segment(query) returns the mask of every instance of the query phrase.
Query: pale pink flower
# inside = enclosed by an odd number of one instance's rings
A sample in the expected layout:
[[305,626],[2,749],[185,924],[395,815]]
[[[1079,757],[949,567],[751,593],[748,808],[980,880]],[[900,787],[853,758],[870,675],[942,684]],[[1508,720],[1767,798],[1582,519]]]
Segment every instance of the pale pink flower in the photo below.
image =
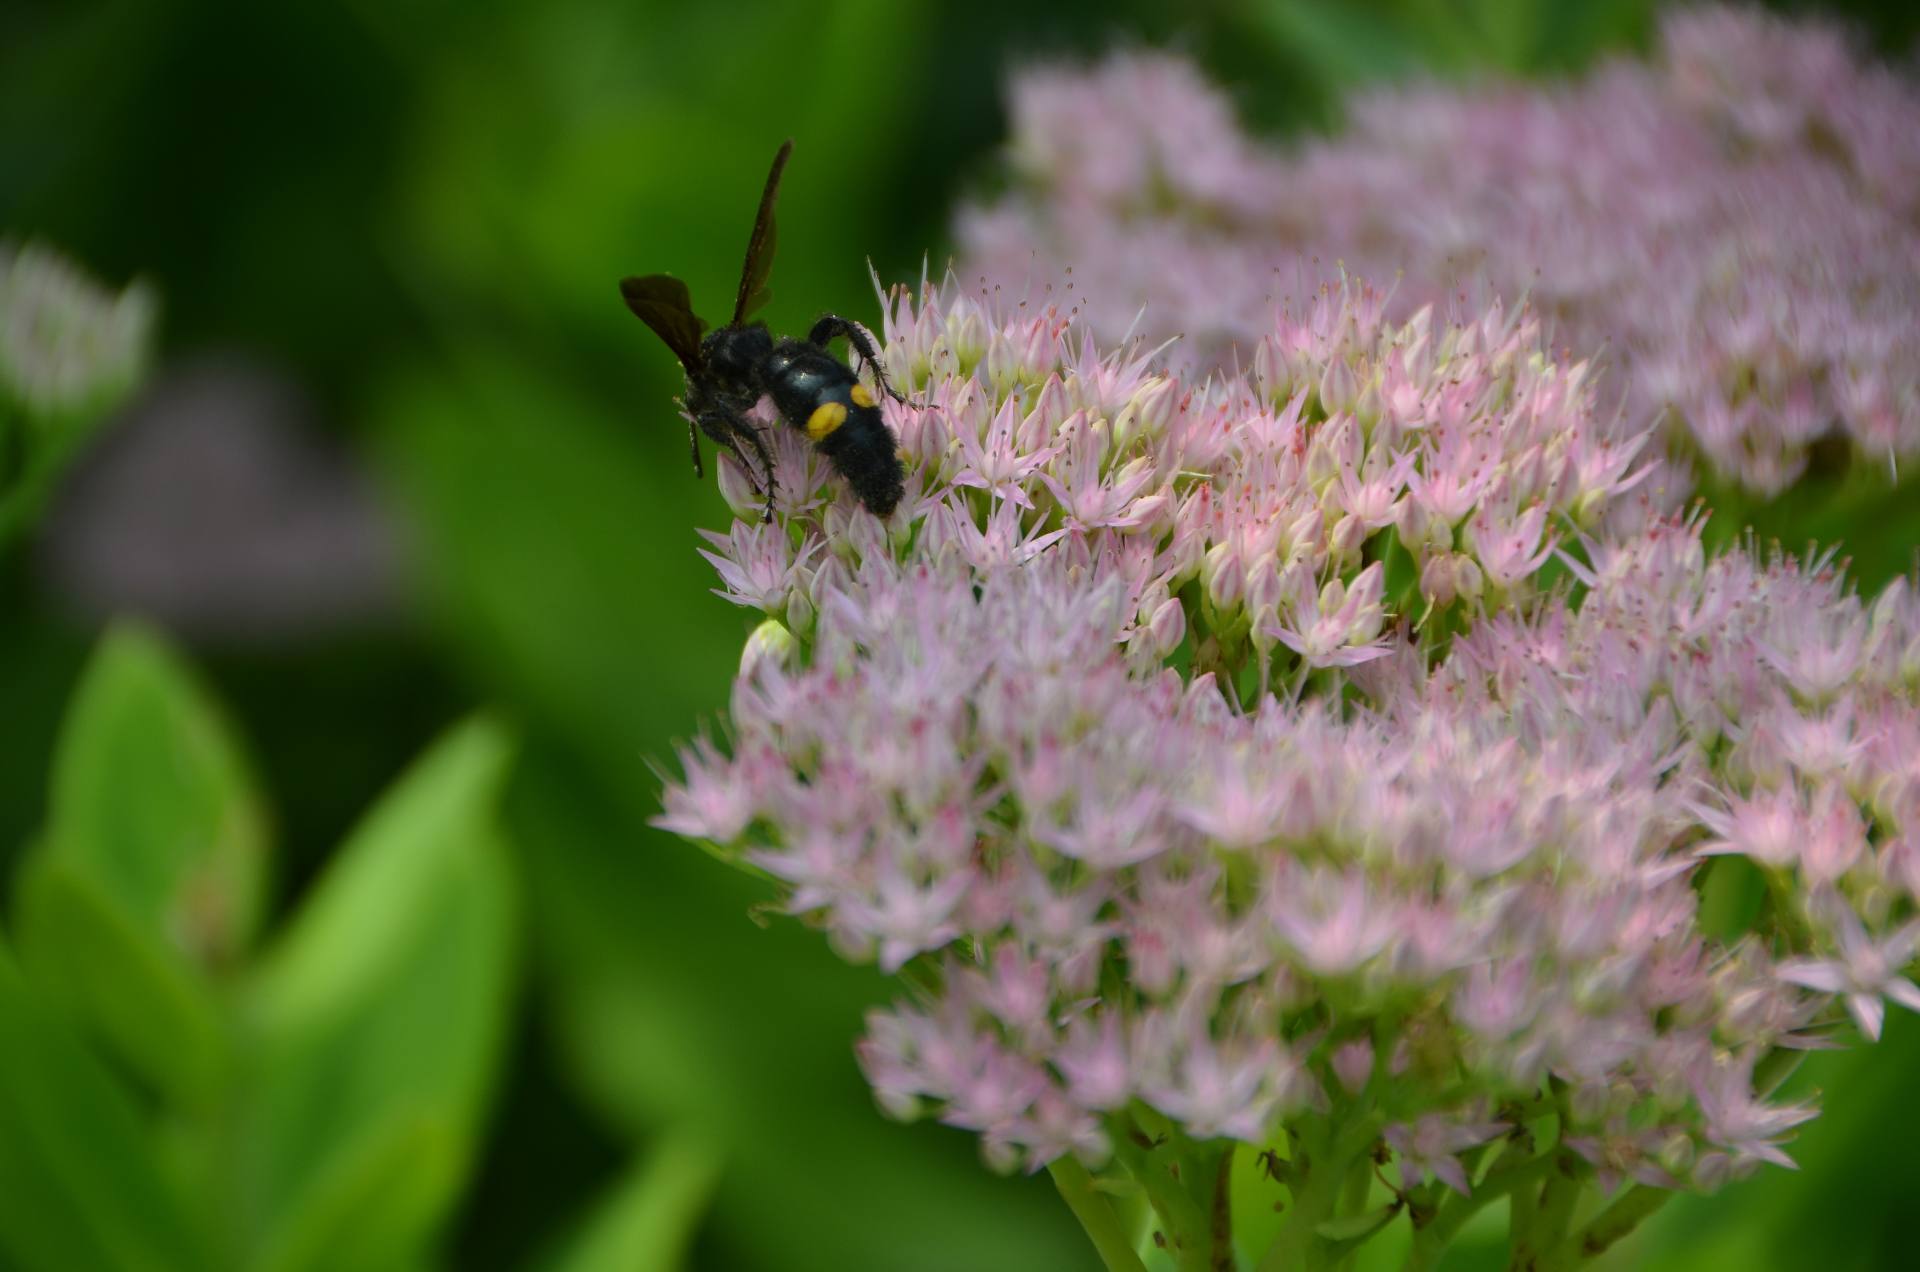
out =
[[1760,1053],[1751,1048],[1732,1058],[1704,1058],[1692,1076],[1693,1091],[1699,1103],[1706,1139],[1730,1152],[1735,1165],[1748,1160],[1764,1161],[1794,1169],[1795,1164],[1779,1145],[1786,1131],[1815,1117],[1817,1110],[1808,1105],[1767,1105],[1752,1093],[1752,1069]]
[[1466,1171],[1456,1154],[1494,1138],[1507,1129],[1507,1124],[1499,1121],[1471,1120],[1463,1121],[1449,1114],[1427,1114],[1408,1124],[1398,1124],[1387,1127],[1383,1137],[1399,1156],[1399,1168],[1404,1186],[1411,1188],[1428,1176],[1437,1178],[1462,1195],[1470,1195],[1471,1189]]
[[1196,1137],[1226,1136],[1251,1143],[1261,1141],[1282,1099],[1275,1080],[1288,1072],[1277,1043],[1267,1038],[1250,1043],[1217,1043],[1209,1037],[1188,1038],[1167,1082],[1146,1085],[1140,1096],[1169,1116],[1177,1119]]
[[1364,878],[1355,873],[1316,872],[1301,872],[1277,879],[1264,904],[1279,936],[1286,942],[1303,966],[1317,975],[1338,977],[1352,974],[1382,951],[1395,932],[1392,911],[1376,899]]
[[1913,1011],[1920,1011],[1920,986],[1899,973],[1912,964],[1920,947],[1920,920],[1911,921],[1878,939],[1870,935],[1851,907],[1834,901],[1820,908],[1832,925],[1837,957],[1825,959],[1797,958],[1780,963],[1775,973],[1783,980],[1825,993],[1843,996],[1849,1012],[1867,1038],[1878,1040],[1884,1019],[1883,998],[1891,999]]
[[725,759],[710,740],[703,738],[680,750],[681,780],[669,783],[663,794],[663,812],[651,822],[655,826],[689,838],[728,844],[738,840],[755,814],[757,799],[751,767]]
[[1332,579],[1315,593],[1307,575],[1297,566],[1291,568],[1296,582],[1286,599],[1293,616],[1291,625],[1280,619],[1262,620],[1266,632],[1299,655],[1310,667],[1346,667],[1387,655],[1389,647],[1378,635],[1383,620],[1382,599],[1384,572],[1377,561],[1361,572],[1350,587],[1344,579]]

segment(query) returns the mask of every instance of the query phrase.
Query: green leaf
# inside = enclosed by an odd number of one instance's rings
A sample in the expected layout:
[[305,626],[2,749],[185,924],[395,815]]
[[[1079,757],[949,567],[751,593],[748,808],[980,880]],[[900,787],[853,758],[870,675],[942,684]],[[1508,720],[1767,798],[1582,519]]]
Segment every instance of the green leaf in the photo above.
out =
[[600,764],[610,789],[630,794],[641,817],[657,812],[658,783],[646,769],[647,758],[665,755],[671,735],[689,732],[735,669],[745,625],[737,610],[709,594],[713,571],[694,553],[700,521],[719,522],[726,513],[711,484],[698,483],[685,468],[684,427],[665,398],[635,405],[646,430],[599,418],[562,386],[516,369],[508,351],[463,367],[464,376],[418,381],[399,390],[381,431],[387,463],[436,568],[428,583],[450,639],[487,678],[491,690],[572,739]]
[[714,1144],[700,1135],[685,1133],[671,1136],[635,1163],[594,1207],[557,1256],[543,1265],[547,1272],[670,1272],[680,1268],[720,1176],[722,1156]]
[[404,1269],[417,1262],[429,1228],[460,1188],[469,1151],[455,1128],[436,1118],[396,1115],[375,1123],[326,1159],[296,1210],[252,1264],[263,1269]]
[[1314,1226],[1314,1233],[1333,1243],[1351,1242],[1371,1235],[1390,1222],[1399,1214],[1400,1206],[1389,1203],[1358,1214],[1339,1217],[1323,1221]]
[[1858,587],[1869,596],[1916,564],[1915,546],[1920,540],[1920,479],[1912,471],[1895,481],[1883,465],[1855,457],[1841,473],[1813,471],[1771,499],[1762,500],[1709,476],[1702,481],[1703,495],[1714,512],[1702,534],[1709,548],[1722,549],[1744,540],[1750,531],[1764,549],[1776,542],[1787,552],[1837,548]]
[[129,920],[202,966],[223,967],[244,953],[258,926],[263,904],[267,842],[264,812],[242,752],[209,696],[155,634],[125,625],[105,635],[76,692],[60,739],[52,784],[48,850],[96,884]]
[[144,1081],[182,1107],[204,1107],[218,1087],[228,1059],[219,1006],[209,988],[186,963],[133,923],[78,864],[44,851],[27,858],[18,880],[16,902],[23,958],[32,977],[49,995],[98,1037]]
[[212,975],[242,956],[260,919],[267,849],[264,812],[240,750],[209,697],[156,637],[130,626],[109,632],[94,655],[70,705],[54,759],[48,823],[41,844],[24,865],[15,902],[22,962],[64,1008],[104,1041],[132,1072],[176,1104],[192,1106],[209,1098],[225,1059]]
[[511,755],[508,739],[498,726],[478,720],[458,727],[436,745],[366,817],[259,969],[246,997],[252,1073],[238,1121],[237,1178],[245,1182],[240,1223],[249,1266],[286,1272],[302,1269],[403,1267],[420,1259],[467,1178],[499,1061],[513,978],[516,899],[493,809]]
[[0,946],[0,1251],[23,1272],[71,1272],[75,1269],[196,1272],[210,1266],[206,1247],[173,1183],[163,1173],[129,1095],[24,978],[5,949]]
[[1766,877],[1750,859],[1736,854],[1713,857],[1697,884],[1701,899],[1699,916],[1700,928],[1718,939],[1729,943],[1752,928],[1762,909],[1767,893]]

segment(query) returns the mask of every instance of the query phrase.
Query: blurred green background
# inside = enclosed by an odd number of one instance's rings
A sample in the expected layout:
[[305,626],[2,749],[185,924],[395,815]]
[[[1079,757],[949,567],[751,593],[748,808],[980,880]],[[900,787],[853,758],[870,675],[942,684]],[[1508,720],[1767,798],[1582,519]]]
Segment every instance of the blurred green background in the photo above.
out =
[[[757,887],[648,826],[671,747],[717,717],[748,619],[712,595],[693,531],[727,519],[715,489],[688,475],[673,361],[615,300],[619,275],[671,269],[713,315],[730,295],[766,160],[792,135],[771,324],[796,331],[823,308],[873,318],[867,261],[890,281],[943,261],[956,198],[994,187],[1005,70],[1023,61],[1141,42],[1193,53],[1269,133],[1336,126],[1341,93],[1368,80],[1416,74],[1557,73],[1650,38],[1647,0],[1025,2],[669,5],[578,0],[11,3],[0,9],[0,234],[52,242],[116,285],[143,274],[163,297],[161,356],[145,391],[105,429],[34,536],[0,545],[0,868],[12,955],[0,963],[0,1268],[100,1266],[224,1266],[669,1267],[744,1269],[1091,1269],[1095,1261],[1046,1181],[989,1176],[967,1134],[882,1120],[851,1059],[861,1012],[888,989],[792,922],[754,923]],[[1920,1058],[1920,1030],[1901,1016],[1880,1048],[1815,1067],[1829,1109],[1796,1150],[1808,1169],[1673,1207],[1624,1259],[1667,1267],[1901,1267],[1899,1159],[1920,1128],[1902,1084]],[[159,827],[213,829],[231,856],[188,861],[149,911],[121,897],[111,846]],[[1911,48],[1920,10],[1897,1],[1837,5],[1887,51]],[[213,934],[204,960],[176,966],[153,951],[184,920]],[[54,1180],[116,1199],[68,1214]],[[131,612],[150,622],[96,645],[108,618]],[[1867,563],[1868,586],[1906,562]],[[60,1245],[77,1224],[97,1245]]]

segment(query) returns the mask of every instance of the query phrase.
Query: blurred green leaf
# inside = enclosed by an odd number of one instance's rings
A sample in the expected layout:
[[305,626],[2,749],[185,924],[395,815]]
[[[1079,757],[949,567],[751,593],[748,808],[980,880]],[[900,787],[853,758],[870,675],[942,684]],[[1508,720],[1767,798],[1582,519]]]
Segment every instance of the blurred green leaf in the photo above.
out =
[[630,793],[640,816],[657,812],[657,782],[646,767],[676,731],[689,731],[731,675],[746,625],[736,610],[711,596],[712,573],[695,553],[700,516],[717,523],[726,514],[711,481],[697,482],[685,467],[684,428],[668,398],[636,404],[634,426],[597,417],[564,388],[518,368],[505,352],[462,366],[465,375],[410,382],[392,393],[380,457],[409,509],[433,567],[427,582],[457,652],[498,692],[581,746],[614,790]]
[[67,1009],[104,1037],[134,1073],[178,1103],[195,1104],[210,1097],[224,1059],[211,973],[235,961],[251,938],[261,910],[267,843],[264,813],[239,748],[212,702],[157,637],[127,626],[103,637],[68,710],[54,764],[49,818],[40,849],[25,862],[15,902],[22,961]]
[[47,838],[49,852],[98,886],[132,923],[205,967],[221,967],[240,957],[252,939],[262,911],[268,840],[262,803],[239,746],[212,700],[157,636],[136,626],[120,626],[105,635],[75,694],[58,747]]
[[1760,914],[1767,895],[1766,877],[1750,859],[1735,854],[1711,857],[1697,884],[1700,897],[1699,922],[1702,930],[1729,944],[1751,929]]
[[236,1167],[249,1265],[263,1269],[400,1268],[420,1259],[467,1177],[497,1068],[513,980],[516,903],[493,806],[511,754],[507,735],[495,724],[477,720],[458,727],[432,749],[365,818],[261,966],[247,998],[253,1080],[240,1102]]
[[1775,543],[1788,552],[1836,547],[1861,591],[1871,596],[1893,578],[1915,567],[1920,545],[1920,478],[1910,473],[1898,481],[1890,478],[1886,469],[1875,462],[1856,460],[1839,473],[1814,471],[1771,499],[1759,499],[1725,483],[1703,482],[1703,496],[1714,511],[1702,534],[1709,547],[1724,548],[1742,539],[1751,531],[1762,547]]
[[721,1155],[707,1139],[695,1133],[672,1134],[636,1162],[596,1205],[556,1258],[542,1264],[547,1272],[672,1272],[681,1267],[721,1172]]
[[78,1269],[199,1272],[209,1266],[207,1248],[173,1184],[164,1174],[128,1094],[24,978],[4,948],[0,946],[0,1251],[23,1272],[74,1272]]
[[26,969],[70,1014],[96,1032],[133,1072],[179,1107],[197,1108],[213,1099],[228,1057],[218,1005],[209,986],[131,919],[80,866],[53,853],[37,852],[24,861],[15,891],[18,934]]
[[460,1142],[462,1132],[441,1118],[394,1113],[369,1125],[327,1157],[299,1204],[250,1266],[275,1271],[302,1269],[404,1269],[416,1266],[438,1219],[460,1189],[469,1149]]
[[[906,130],[916,92],[915,55],[932,16],[927,7],[868,0],[805,7],[756,0],[727,6],[572,6],[565,21],[499,23],[443,64],[425,96],[410,159],[403,208],[411,240],[440,278],[520,313],[542,334],[563,320],[575,331],[625,334],[634,326],[612,289],[620,275],[667,269],[689,280],[699,312],[720,322],[734,289],[766,166],[784,136],[796,139],[795,161],[782,193],[782,253],[775,265],[773,326],[803,322],[818,308],[872,296],[863,263],[892,213],[880,180],[914,138]],[[520,87],[508,96],[498,90],[504,72]]]
[[1657,0],[1584,0],[1576,5],[1557,0],[1458,0],[1440,5],[1430,0],[1250,0],[1240,19],[1278,55],[1316,82],[1322,99],[1334,108],[1359,85],[1439,76],[1458,77],[1495,72],[1524,75],[1581,67],[1622,45],[1644,44],[1652,27]]
[[1443,39],[1423,45],[1383,4],[1353,4],[1330,0],[1273,0],[1254,6],[1255,16],[1264,23],[1271,37],[1286,47],[1314,70],[1316,77],[1331,84],[1405,77],[1456,63],[1463,56],[1464,40],[1447,26],[1434,26]]

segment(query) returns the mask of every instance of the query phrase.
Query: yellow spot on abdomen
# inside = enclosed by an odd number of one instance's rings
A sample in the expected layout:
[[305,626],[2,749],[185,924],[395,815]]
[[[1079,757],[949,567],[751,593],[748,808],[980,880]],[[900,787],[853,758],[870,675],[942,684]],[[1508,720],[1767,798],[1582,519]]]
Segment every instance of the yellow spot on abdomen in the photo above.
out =
[[807,420],[805,428],[809,437],[816,442],[821,441],[839,428],[844,423],[848,413],[846,405],[833,401],[823,403],[814,410]]
[[874,397],[864,384],[857,383],[850,389],[850,397],[855,404],[864,408],[872,408],[875,404]]

